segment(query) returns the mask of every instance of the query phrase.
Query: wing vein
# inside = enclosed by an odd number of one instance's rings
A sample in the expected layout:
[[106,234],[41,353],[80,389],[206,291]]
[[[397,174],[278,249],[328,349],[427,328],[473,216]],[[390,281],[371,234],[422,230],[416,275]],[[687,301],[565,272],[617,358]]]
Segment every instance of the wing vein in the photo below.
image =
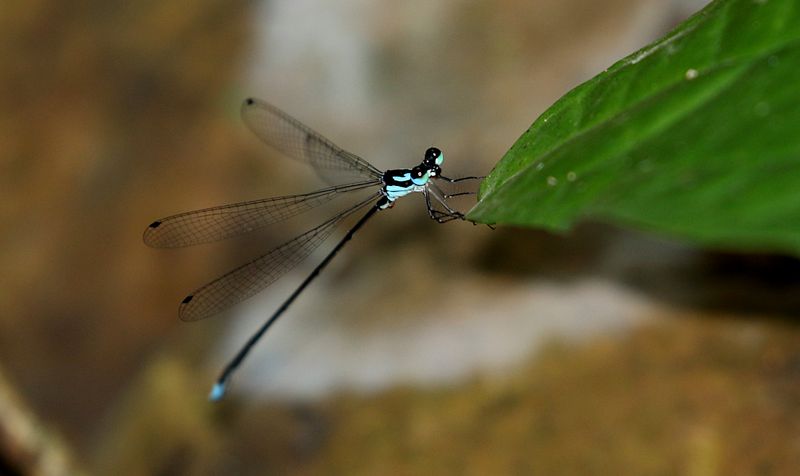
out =
[[254,295],[274,282],[310,255],[335,229],[338,224],[348,216],[370,203],[381,194],[379,192],[338,214],[316,227],[274,248],[265,254],[236,268],[215,280],[201,287],[183,301],[179,307],[179,317],[185,321],[195,321],[211,316]]
[[380,180],[365,181],[331,187],[305,194],[275,197],[212,207],[173,215],[153,222],[144,232],[143,239],[148,246],[160,248],[174,248],[216,241],[253,231],[268,225],[291,218],[330,201],[342,194],[380,185]]
[[250,98],[243,102],[241,109],[241,116],[247,127],[265,143],[292,158],[310,164],[321,177],[330,183],[340,183],[344,177],[356,177],[372,179],[379,179],[383,176],[381,171],[363,159],[338,147],[334,143],[279,109],[261,100]]

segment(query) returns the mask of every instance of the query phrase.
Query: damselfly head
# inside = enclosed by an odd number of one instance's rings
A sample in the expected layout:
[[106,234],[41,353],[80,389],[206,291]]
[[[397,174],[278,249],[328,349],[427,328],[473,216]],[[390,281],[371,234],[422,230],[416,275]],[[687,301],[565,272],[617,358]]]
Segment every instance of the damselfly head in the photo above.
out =
[[439,148],[433,147],[427,149],[425,153],[425,157],[423,163],[429,166],[436,165],[441,166],[444,160],[443,154]]

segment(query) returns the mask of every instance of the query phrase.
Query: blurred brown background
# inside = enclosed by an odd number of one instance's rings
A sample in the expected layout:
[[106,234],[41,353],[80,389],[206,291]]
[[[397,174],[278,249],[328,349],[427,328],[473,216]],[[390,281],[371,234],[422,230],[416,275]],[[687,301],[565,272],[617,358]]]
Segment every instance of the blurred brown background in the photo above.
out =
[[399,2],[284,0],[263,3],[207,0],[164,2],[9,2],[0,6],[0,474],[792,474],[800,464],[800,350],[800,267],[794,258],[706,250],[601,224],[584,224],[565,237],[537,231],[430,222],[419,197],[411,197],[371,222],[273,329],[236,376],[227,400],[214,406],[204,399],[222,365],[322,256],[317,255],[263,294],[226,315],[191,325],[176,320],[176,305],[187,292],[312,223],[303,218],[283,232],[183,250],[152,250],[141,244],[141,232],[152,219],[205,206],[310,190],[322,185],[312,172],[279,157],[256,140],[238,119],[239,102],[249,95],[265,98],[380,168],[412,166],[434,144],[445,151],[447,175],[485,174],[547,105],[618,58],[659,37],[705,3],[699,0],[582,0]]

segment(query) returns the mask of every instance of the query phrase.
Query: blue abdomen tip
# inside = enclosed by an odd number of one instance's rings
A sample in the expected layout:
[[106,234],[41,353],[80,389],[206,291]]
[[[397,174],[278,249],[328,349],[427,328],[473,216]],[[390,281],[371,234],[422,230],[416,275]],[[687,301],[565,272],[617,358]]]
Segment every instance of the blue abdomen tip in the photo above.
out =
[[216,383],[212,388],[209,394],[209,400],[214,401],[218,401],[224,396],[225,392],[225,385],[222,383]]

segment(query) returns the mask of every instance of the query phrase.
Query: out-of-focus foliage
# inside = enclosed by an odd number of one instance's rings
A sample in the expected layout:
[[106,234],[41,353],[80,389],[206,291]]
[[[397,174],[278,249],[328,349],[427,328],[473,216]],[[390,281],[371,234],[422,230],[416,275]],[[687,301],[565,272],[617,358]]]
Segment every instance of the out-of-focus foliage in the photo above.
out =
[[607,219],[720,246],[800,252],[800,44],[800,4],[793,0],[721,0],[714,2],[660,40],[623,59],[604,72],[570,92],[540,116],[507,153],[482,186],[482,201],[470,212],[470,218],[483,222],[565,229],[582,217]]

